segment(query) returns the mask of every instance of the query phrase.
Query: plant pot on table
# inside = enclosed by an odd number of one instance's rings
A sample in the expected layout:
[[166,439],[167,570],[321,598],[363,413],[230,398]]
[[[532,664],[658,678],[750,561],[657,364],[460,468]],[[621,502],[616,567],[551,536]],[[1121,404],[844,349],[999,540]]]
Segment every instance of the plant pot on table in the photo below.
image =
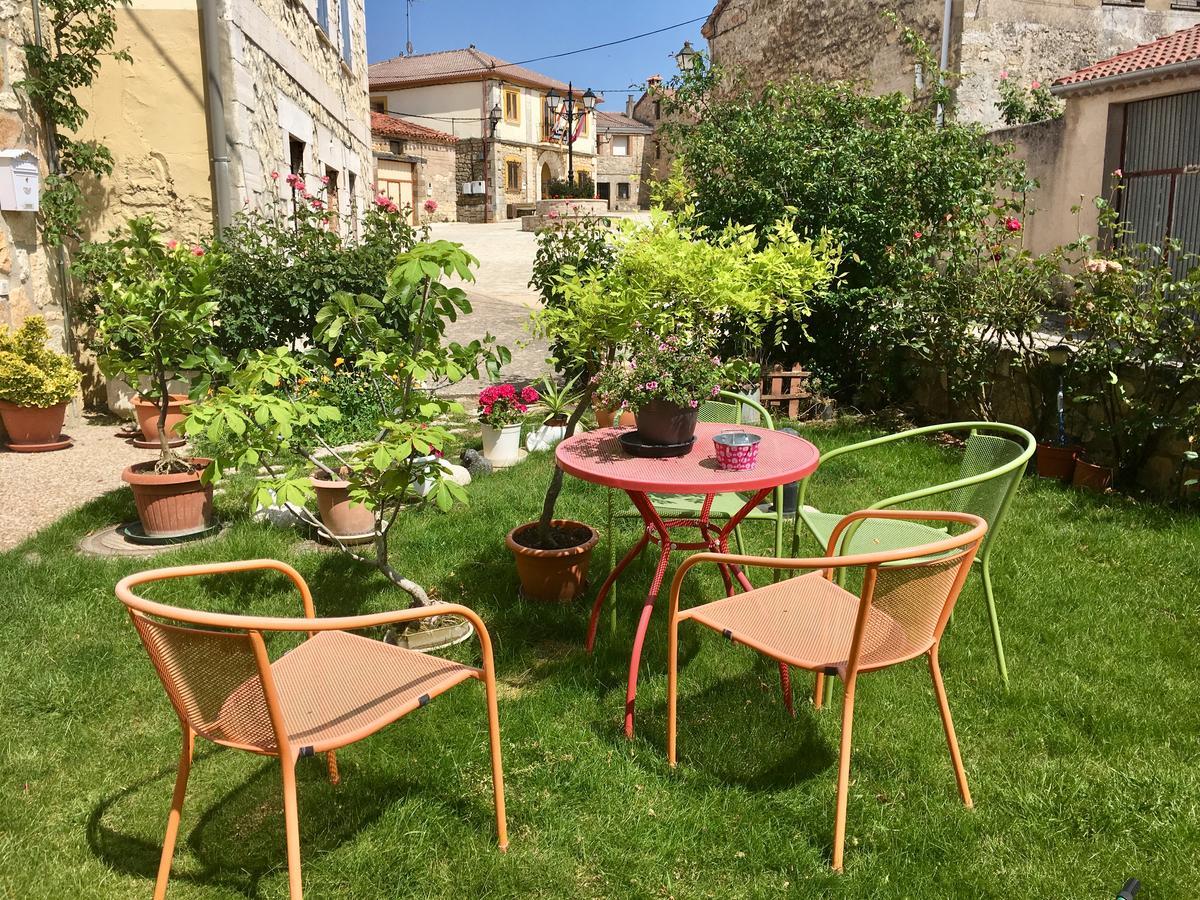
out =
[[1072,485],[1098,493],[1102,493],[1112,486],[1114,475],[1114,468],[1094,463],[1083,458],[1077,458],[1072,477]]
[[193,471],[177,473],[156,473],[154,461],[134,464],[123,470],[122,480],[130,485],[143,529],[147,536],[158,538],[180,537],[204,531],[212,526],[212,483],[202,483],[202,474],[212,460],[202,458],[187,459]]
[[572,600],[584,592],[593,549],[599,538],[598,532],[587,524],[571,520],[552,520],[552,527],[557,535],[570,544],[565,547],[544,547],[538,540],[538,522],[533,522],[520,525],[508,533],[505,542],[514,555],[523,596],[529,599],[552,602]]
[[[161,410],[158,400],[145,398],[139,395],[131,400],[143,438],[146,443],[159,445],[159,419]],[[184,439],[177,431],[179,424],[187,417],[184,408],[190,401],[187,395],[170,394],[169,399],[165,431],[169,442],[174,445],[183,443]]]
[[693,439],[698,418],[698,408],[686,406],[663,400],[652,400],[639,408],[637,416],[637,431],[640,437],[648,443],[664,445],[677,445],[686,443]]
[[1076,468],[1076,461],[1080,451],[1077,446],[1045,443],[1038,443],[1036,453],[1036,464],[1037,474],[1042,477],[1070,481]]
[[[607,410],[596,407],[595,414],[598,426],[602,428],[613,427],[615,421],[617,423],[616,410]],[[637,417],[632,411],[626,410],[620,413],[619,422],[619,427],[636,427],[637,423]]]
[[22,406],[0,399],[0,414],[8,439],[8,448],[16,452],[43,452],[66,448],[72,444],[71,439],[61,435],[68,403],[64,402],[50,407],[34,407]]
[[319,473],[311,476],[311,483],[315,491],[319,516],[323,526],[330,534],[344,543],[364,543],[374,539],[375,521],[374,511],[366,506],[353,502],[350,497],[350,483]]
[[521,459],[521,447],[520,442],[522,426],[519,422],[497,428],[486,424],[482,425],[483,455],[494,467],[504,468],[514,465]]

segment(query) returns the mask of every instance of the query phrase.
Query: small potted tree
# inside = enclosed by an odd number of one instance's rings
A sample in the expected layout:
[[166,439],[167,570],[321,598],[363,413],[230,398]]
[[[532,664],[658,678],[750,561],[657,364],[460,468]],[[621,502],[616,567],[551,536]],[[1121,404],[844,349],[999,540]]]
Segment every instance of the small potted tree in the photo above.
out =
[[[132,489],[144,533],[150,538],[172,538],[200,533],[212,527],[212,486],[201,477],[210,461],[176,453],[168,426],[173,406],[179,401],[169,393],[169,380],[182,371],[222,367],[223,361],[209,343],[214,333],[213,322],[218,305],[212,281],[216,260],[197,245],[189,249],[173,241],[163,241],[152,218],[144,217],[129,220],[129,237],[114,242],[113,270],[97,289],[97,337],[102,371],[109,377],[124,375],[130,384],[148,383],[142,397],[153,401],[156,413],[154,433],[161,453],[156,461],[130,465],[121,476]],[[207,381],[199,378],[193,391],[204,391]]]
[[[465,345],[442,342],[447,321],[472,311],[464,290],[443,283],[450,274],[470,281],[476,260],[457,243],[422,242],[398,256],[383,299],[340,292],[318,311],[314,347],[302,354],[285,347],[246,355],[224,385],[193,407],[184,426],[188,436],[200,436],[221,449],[205,476],[211,481],[230,468],[263,472],[251,497],[254,507],[284,506],[301,521],[321,530],[345,555],[374,567],[412,598],[413,606],[435,603],[420,584],[392,567],[388,536],[399,515],[416,503],[433,502],[444,511],[467,499],[464,489],[450,478],[440,456],[455,438],[444,420],[447,414],[464,412],[460,403],[439,396],[436,390],[466,377],[494,376],[510,354],[488,337]],[[336,447],[325,435],[342,415],[322,392],[317,372],[330,369],[328,348],[334,347],[372,387],[378,402],[375,437],[348,447]],[[471,633],[469,624],[455,616],[429,618],[395,639],[412,647],[440,646],[466,639]],[[326,517],[340,504],[365,517],[345,528],[367,532],[363,546],[342,539],[339,525]],[[316,498],[323,520],[316,520],[305,506]]]
[[48,332],[43,317],[29,317],[15,333],[0,325],[0,413],[8,439],[9,449],[18,452],[45,452],[69,447],[73,441],[61,433],[67,405],[80,383],[80,375],[70,358],[47,348]]
[[683,338],[673,334],[643,342],[635,349],[625,379],[623,398],[637,415],[637,433],[646,444],[676,447],[692,443],[700,404],[719,394],[722,373],[722,361],[711,352],[712,341],[694,333]]

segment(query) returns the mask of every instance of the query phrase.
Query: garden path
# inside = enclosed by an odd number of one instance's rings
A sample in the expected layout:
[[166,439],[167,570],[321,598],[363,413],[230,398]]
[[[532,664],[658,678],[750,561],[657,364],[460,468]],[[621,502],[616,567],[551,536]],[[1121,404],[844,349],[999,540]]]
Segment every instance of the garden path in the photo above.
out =
[[121,475],[124,468],[135,462],[154,459],[157,451],[138,449],[116,436],[119,425],[111,418],[82,417],[74,422],[68,420],[65,432],[76,440],[74,446],[65,450],[46,453],[26,454],[0,450],[0,551],[10,549],[75,508],[107,492],[122,486]]

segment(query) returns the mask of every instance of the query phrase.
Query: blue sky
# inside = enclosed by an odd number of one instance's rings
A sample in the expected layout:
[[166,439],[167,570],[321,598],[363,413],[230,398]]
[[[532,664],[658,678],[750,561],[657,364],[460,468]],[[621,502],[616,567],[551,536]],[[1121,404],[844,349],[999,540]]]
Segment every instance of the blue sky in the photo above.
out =
[[[511,63],[627,37],[690,19],[707,16],[715,0],[604,0],[598,5],[575,9],[558,0],[417,0],[412,5],[412,40],[416,54],[474,45]],[[698,50],[706,45],[700,35],[702,21],[623,44],[553,60],[531,63],[528,67],[582,87],[608,91],[606,110],[623,110],[624,94],[637,92],[626,87],[658,72],[668,78],[674,71],[673,55],[688,38]],[[368,59],[373,62],[399,55],[405,47],[405,0],[366,0]],[[564,23],[563,7],[572,10]]]

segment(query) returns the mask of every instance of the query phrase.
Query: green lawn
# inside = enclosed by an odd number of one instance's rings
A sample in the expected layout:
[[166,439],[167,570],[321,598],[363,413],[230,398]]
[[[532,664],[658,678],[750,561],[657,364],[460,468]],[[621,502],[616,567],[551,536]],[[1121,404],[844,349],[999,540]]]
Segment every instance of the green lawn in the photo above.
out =
[[[649,564],[639,564],[623,582],[616,633],[604,624],[595,656],[583,651],[587,604],[547,606],[520,601],[503,533],[536,514],[550,465],[545,456],[471,486],[471,506],[412,516],[395,537],[398,567],[484,615],[495,638],[511,842],[506,856],[495,849],[481,687],[465,685],[339,756],[344,784],[330,788],[319,759],[300,764],[301,830],[308,897],[903,897],[1110,898],[1129,875],[1143,879],[1145,900],[1195,897],[1200,883],[1200,525],[1195,516],[1115,497],[1094,497],[1027,478],[992,559],[1013,685],[1005,694],[995,670],[979,581],[972,576],[943,644],[942,666],[977,809],[965,811],[958,799],[927,673],[919,662],[863,678],[858,691],[845,875],[829,872],[838,725],[838,708],[785,715],[773,666],[711,634],[685,629],[681,676],[680,768],[670,772],[664,757],[665,601],[652,624],[643,663],[637,737],[628,743],[620,730],[628,652]],[[130,497],[121,491],[84,507],[0,560],[0,896],[19,898],[149,897],[179,749],[177,721],[112,588],[118,578],[149,563],[93,560],[73,550],[81,534],[134,515]],[[285,897],[287,888],[277,763],[199,742],[170,893],[175,898]],[[319,614],[382,610],[402,601],[380,578],[335,554],[305,550],[294,537],[247,522],[232,495],[221,508],[230,525],[217,540],[161,556],[155,565],[272,556],[294,564],[313,584]],[[947,480],[954,470],[950,451],[925,443],[830,465],[811,501],[845,511],[904,486]],[[299,614],[296,596],[274,575],[156,586],[150,594],[168,601],[236,612]],[[606,493],[568,478],[560,512],[602,524]],[[844,427],[809,432],[823,449],[867,436],[864,429]],[[692,581],[691,600],[713,596],[717,578]],[[609,556],[601,543],[592,584],[601,579]],[[452,654],[473,661],[476,647],[466,643]],[[759,529],[750,547],[765,552],[768,537]]]

